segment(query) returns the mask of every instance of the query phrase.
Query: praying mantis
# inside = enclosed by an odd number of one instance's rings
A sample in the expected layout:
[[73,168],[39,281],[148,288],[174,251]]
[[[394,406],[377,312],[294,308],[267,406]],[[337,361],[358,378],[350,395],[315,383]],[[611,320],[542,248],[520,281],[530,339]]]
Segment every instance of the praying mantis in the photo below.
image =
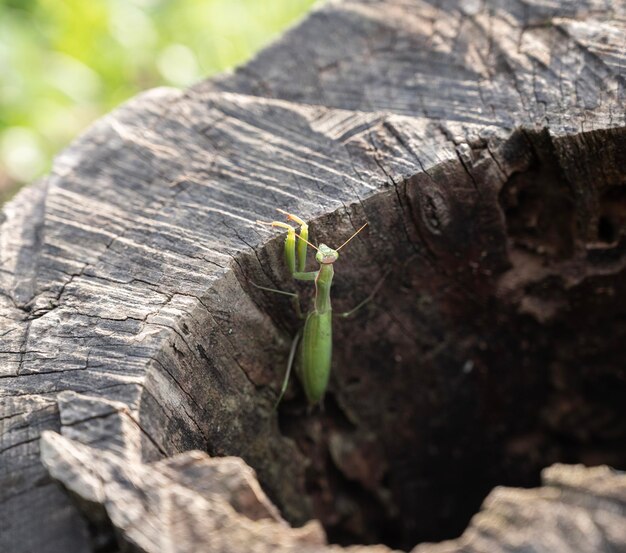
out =
[[[302,385],[310,407],[314,406],[322,401],[328,385],[332,359],[332,319],[333,315],[330,294],[334,273],[333,265],[339,257],[339,251],[367,226],[368,222],[362,226],[338,248],[334,249],[324,244],[314,245],[308,241],[308,225],[302,218],[278,208],[277,210],[299,226],[299,232],[290,224],[280,221],[257,221],[257,223],[287,230],[284,248],[285,263],[293,278],[300,281],[315,281],[315,296],[311,307],[305,317],[302,316],[298,294],[252,284],[258,288],[292,297],[294,306],[299,317],[305,319],[304,327],[298,331],[291,345],[285,376],[275,407],[279,404],[286,390],[299,346],[299,358],[296,367],[296,372]],[[320,267],[316,271],[305,271],[308,245],[317,251],[315,258]],[[373,298],[382,284],[386,274],[369,296],[350,311],[338,315],[342,317],[349,317]]]

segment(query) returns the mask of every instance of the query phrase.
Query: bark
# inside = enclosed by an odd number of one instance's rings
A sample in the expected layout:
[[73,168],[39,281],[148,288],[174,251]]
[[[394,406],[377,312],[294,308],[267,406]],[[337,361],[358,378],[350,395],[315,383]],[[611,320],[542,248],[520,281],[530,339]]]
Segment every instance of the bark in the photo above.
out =
[[[626,469],[626,376],[623,359],[626,330],[626,139],[623,64],[626,11],[624,3],[362,0],[326,3],[242,68],[184,90],[158,89],[142,94],[92,126],[56,159],[51,174],[4,206],[0,235],[0,551],[333,551],[349,544],[368,552],[417,546],[416,551],[626,551],[624,475],[609,468]],[[307,413],[302,389],[294,381],[277,414],[273,409],[297,321],[288,300],[253,287],[251,283],[294,290],[282,263],[282,236],[253,222],[275,219],[277,206],[312,221],[313,240],[337,246],[366,221],[370,227],[340,253],[333,291],[336,311],[352,308],[391,269],[377,298],[350,321],[336,321],[333,374],[323,410]]]

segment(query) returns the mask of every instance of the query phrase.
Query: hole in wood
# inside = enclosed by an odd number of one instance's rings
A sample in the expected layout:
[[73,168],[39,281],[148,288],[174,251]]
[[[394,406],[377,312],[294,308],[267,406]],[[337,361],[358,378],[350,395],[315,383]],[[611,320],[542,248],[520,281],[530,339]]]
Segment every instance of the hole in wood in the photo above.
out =
[[616,238],[616,230],[613,223],[609,217],[605,216],[600,216],[598,223],[598,237],[599,241],[606,243],[612,243]]

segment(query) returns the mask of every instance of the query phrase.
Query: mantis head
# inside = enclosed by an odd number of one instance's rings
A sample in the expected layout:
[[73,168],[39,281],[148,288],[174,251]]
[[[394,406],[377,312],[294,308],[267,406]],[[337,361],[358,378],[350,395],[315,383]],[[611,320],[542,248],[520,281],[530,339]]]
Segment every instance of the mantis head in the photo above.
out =
[[320,244],[317,251],[316,256],[316,261],[321,264],[332,264],[338,259],[339,255],[338,251],[331,248],[324,244]]

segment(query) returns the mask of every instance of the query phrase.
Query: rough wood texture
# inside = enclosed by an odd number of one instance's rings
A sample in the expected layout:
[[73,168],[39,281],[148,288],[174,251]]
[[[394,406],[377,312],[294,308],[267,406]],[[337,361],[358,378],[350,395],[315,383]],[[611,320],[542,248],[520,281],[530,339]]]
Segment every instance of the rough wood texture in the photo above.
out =
[[[558,461],[626,468],[625,372],[622,347],[626,338],[626,143],[623,65],[626,7],[619,2],[361,0],[327,3],[243,68],[181,92],[162,88],[143,94],[97,123],[56,159],[52,174],[5,205],[0,233],[0,552],[173,551],[222,551],[331,550],[316,523],[290,530],[237,456],[253,467],[267,495],[293,526],[317,517],[335,543],[379,543],[409,549],[418,542],[457,537],[494,485],[539,486],[539,470]],[[361,318],[337,327],[335,365],[325,412],[307,416],[298,385],[292,387],[278,417],[272,411],[295,322],[288,303],[250,287],[249,281],[286,288],[292,286],[281,269],[280,240],[250,222],[274,217],[277,205],[314,221],[314,239],[336,244],[367,220],[371,228],[347,247],[335,289],[338,305],[347,308],[364,296],[388,267],[395,267],[382,294]],[[556,465],[544,472],[544,486],[529,490],[498,488],[460,539],[435,545],[421,544],[416,551],[624,551],[625,478],[609,469]]]

